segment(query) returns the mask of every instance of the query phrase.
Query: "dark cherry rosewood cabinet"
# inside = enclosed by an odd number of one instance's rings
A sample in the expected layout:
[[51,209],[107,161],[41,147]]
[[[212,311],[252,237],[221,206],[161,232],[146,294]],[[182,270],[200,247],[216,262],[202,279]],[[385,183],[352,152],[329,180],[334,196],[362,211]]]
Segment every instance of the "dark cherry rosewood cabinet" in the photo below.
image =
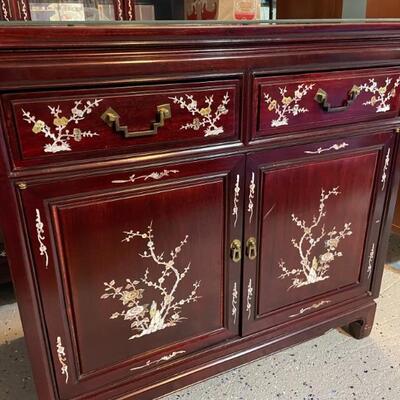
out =
[[40,400],[153,399],[249,361],[322,334],[332,328],[345,327],[356,339],[367,336],[372,328],[399,178],[400,24],[376,24],[217,26],[186,25],[144,26],[126,25],[59,26],[0,25],[0,99],[1,103],[0,220]]

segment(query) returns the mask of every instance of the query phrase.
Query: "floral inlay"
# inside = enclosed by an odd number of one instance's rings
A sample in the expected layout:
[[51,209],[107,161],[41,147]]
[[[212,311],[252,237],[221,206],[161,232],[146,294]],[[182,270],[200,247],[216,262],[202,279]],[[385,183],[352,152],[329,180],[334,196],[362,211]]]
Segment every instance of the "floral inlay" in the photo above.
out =
[[237,303],[238,296],[237,283],[235,282],[233,287],[232,296],[232,312],[231,314],[234,320],[234,324],[236,325],[237,315],[238,314]]
[[118,17],[118,20],[123,20],[123,13],[122,4],[122,0],[117,0]]
[[151,173],[147,175],[135,176],[137,175],[133,174],[126,180],[113,180],[112,182],[113,184],[134,183],[139,180],[146,181],[151,180],[149,179],[155,180],[159,180],[165,177],[169,177],[172,174],[176,174],[180,172],[179,170],[168,170],[164,169],[163,171],[159,172],[156,171]]
[[384,164],[383,171],[381,179],[382,187],[382,191],[384,191],[386,185],[387,177],[388,179],[387,171],[389,167],[390,161],[390,157],[391,149],[389,148],[386,155]]
[[[167,328],[175,326],[186,318],[182,316],[182,308],[189,303],[197,302],[201,297],[197,295],[197,291],[200,286],[200,281],[194,282],[191,293],[185,298],[176,298],[176,292],[180,283],[189,274],[191,267],[190,263],[182,269],[177,264],[177,259],[183,248],[188,242],[188,234],[175,249],[170,251],[168,261],[164,257],[164,253],[157,254],[151,221],[146,232],[132,231],[125,232],[124,242],[128,243],[137,238],[145,240],[148,249],[138,256],[144,259],[148,259],[154,263],[154,267],[159,267],[160,271],[157,277],[152,277],[148,267],[143,277],[139,279],[126,279],[125,285],[117,286],[115,280],[105,284],[105,292],[100,299],[118,299],[122,304],[124,310],[111,314],[110,319],[121,318],[130,323],[130,327],[134,334],[129,338],[130,340],[142,337]],[[153,299],[150,305],[142,302],[146,287],[152,288],[159,293],[159,298]]]
[[136,367],[130,369],[130,371],[140,370],[141,369],[146,368],[153,365],[156,365],[162,362],[171,360],[172,359],[177,357],[178,355],[186,353],[186,351],[175,351],[168,355],[164,356],[159,359],[152,361],[148,361],[144,364],[140,366]]
[[246,310],[248,314],[248,319],[249,321],[251,317],[252,303],[253,291],[252,280],[250,277],[248,285],[247,292]]
[[369,256],[368,265],[368,271],[367,269],[368,275],[368,279],[370,279],[372,274],[373,268],[373,264],[375,253],[375,243],[373,243],[371,249]]
[[[330,268],[335,259],[344,255],[338,249],[340,242],[348,236],[352,235],[351,227],[351,223],[345,223],[343,229],[339,231],[334,227],[327,233],[323,220],[327,213],[326,208],[326,201],[332,196],[340,196],[339,187],[335,187],[327,192],[322,188],[321,193],[318,216],[314,215],[310,224],[303,220],[292,214],[292,221],[302,230],[302,235],[298,241],[293,237],[292,244],[299,254],[300,260],[300,266],[293,268],[286,267],[285,261],[281,260],[278,265],[282,272],[279,278],[284,279],[288,278],[292,279],[292,284],[288,290],[292,288],[297,288],[323,281],[330,278],[328,274]],[[319,255],[313,255],[314,248],[324,239],[324,247],[325,251]]]
[[371,93],[373,95],[369,101],[363,103],[364,107],[369,105],[376,108],[376,112],[379,113],[390,111],[391,107],[390,100],[396,96],[396,91],[400,84],[400,77],[393,82],[393,78],[387,77],[383,86],[379,86],[377,82],[374,78],[370,79],[368,83],[363,84],[359,86],[360,91],[363,91],[367,93]]
[[37,208],[36,211],[36,224],[37,238],[39,243],[39,247],[40,255],[44,257],[45,259],[45,265],[48,269],[49,259],[47,251],[47,248],[44,243],[45,239],[44,229],[44,225],[41,219],[41,215],[39,210]]
[[326,152],[333,151],[331,150],[338,151],[345,148],[349,146],[349,144],[345,142],[343,142],[339,144],[335,144],[327,148],[325,148],[319,147],[317,150],[313,151],[305,151],[306,154],[320,154]]
[[329,300],[325,301],[325,300],[323,301],[319,301],[321,302],[312,305],[312,306],[300,309],[300,311],[296,314],[290,315],[289,318],[293,318],[304,314],[315,309],[318,309],[324,305],[330,304],[332,302]]
[[92,138],[99,135],[97,133],[89,131],[83,131],[79,128],[78,123],[86,118],[86,116],[92,112],[95,107],[98,107],[102,99],[94,99],[93,101],[87,100],[84,105],[82,100],[75,101],[69,116],[64,116],[59,104],[56,107],[48,106],[51,116],[53,116],[53,125],[52,129],[46,122],[37,118],[29,112],[22,109],[23,116],[23,120],[33,125],[32,132],[36,134],[42,134],[52,142],[44,145],[44,151],[47,153],[55,153],[67,151],[71,151],[71,146],[70,141],[73,140],[79,142],[84,138]]
[[62,375],[65,375],[65,382],[67,385],[69,378],[68,368],[67,361],[65,352],[65,348],[63,347],[61,337],[57,337],[57,353],[59,362],[61,365],[61,371]]
[[214,109],[214,96],[205,96],[205,98],[203,106],[199,106],[198,102],[193,95],[185,94],[185,99],[183,96],[177,97],[169,97],[174,103],[179,105],[181,109],[185,109],[190,112],[193,117],[193,121],[180,127],[181,130],[193,130],[197,131],[203,129],[204,136],[217,136],[224,133],[224,128],[220,121],[222,116],[226,115],[230,112],[228,106],[230,99],[227,91],[220,104]]
[[1,0],[1,5],[2,9],[3,17],[5,21],[10,21],[10,17],[8,12],[7,5],[5,1],[6,0]]
[[254,202],[253,202],[255,195],[256,184],[255,183],[255,174],[256,173],[252,172],[251,183],[250,181],[249,190],[248,208],[249,218],[249,223],[253,222],[252,221],[254,210]]
[[288,125],[289,121],[289,116],[296,116],[303,113],[307,113],[309,110],[304,107],[300,107],[300,103],[303,99],[316,84],[299,84],[297,88],[292,95],[289,95],[286,87],[282,88],[279,88],[281,99],[274,99],[267,93],[264,94],[264,99],[268,107],[268,111],[273,112],[277,115],[277,119],[272,120],[271,125],[273,127],[278,127]]
[[233,205],[232,214],[235,218],[234,223],[234,227],[236,227],[238,219],[238,213],[239,209],[238,207],[239,203],[240,189],[240,175],[238,174],[236,178],[236,182],[234,190],[234,194]]
[[23,19],[24,21],[28,21],[28,18],[27,5],[25,1],[26,0],[20,0],[21,6],[22,4],[22,8],[21,13],[22,11]]

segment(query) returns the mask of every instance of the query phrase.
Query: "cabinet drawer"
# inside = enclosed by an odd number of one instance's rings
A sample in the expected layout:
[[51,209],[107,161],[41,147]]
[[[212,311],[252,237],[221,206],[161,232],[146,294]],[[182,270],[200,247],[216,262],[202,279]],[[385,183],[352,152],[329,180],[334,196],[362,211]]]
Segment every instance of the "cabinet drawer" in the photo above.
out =
[[253,94],[253,138],[325,126],[393,117],[399,113],[399,101],[400,71],[391,69],[379,70],[346,71],[279,77],[260,77],[254,79]]
[[150,152],[168,148],[201,146],[223,141],[232,141],[238,138],[239,108],[240,80],[183,84],[170,84],[123,88],[103,89],[96,90],[14,94],[4,95],[8,126],[8,133],[16,165],[28,165],[102,156],[115,153]]

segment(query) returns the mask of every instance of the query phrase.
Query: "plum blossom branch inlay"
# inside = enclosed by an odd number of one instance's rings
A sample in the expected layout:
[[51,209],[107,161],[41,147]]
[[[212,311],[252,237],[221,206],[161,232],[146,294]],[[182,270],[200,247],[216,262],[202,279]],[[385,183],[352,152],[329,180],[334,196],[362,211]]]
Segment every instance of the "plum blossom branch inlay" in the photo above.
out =
[[170,354],[162,357],[159,359],[153,361],[149,360],[144,364],[140,366],[136,367],[130,369],[130,371],[134,371],[149,367],[149,366],[158,364],[165,361],[168,361],[178,356],[178,355],[186,353],[186,351],[175,351]]
[[168,170],[164,169],[163,171],[159,172],[156,171],[149,174],[150,175],[145,175],[137,176],[133,174],[126,180],[113,180],[112,182],[113,184],[134,183],[138,180],[148,181],[149,179],[158,180],[165,178],[163,177],[168,177],[172,174],[176,174],[180,172],[179,170]]
[[373,269],[373,265],[375,253],[375,243],[373,243],[370,252],[368,262],[368,267],[367,271],[368,275],[368,279],[370,279],[372,274]]
[[65,348],[63,347],[61,337],[57,337],[57,353],[59,362],[61,365],[61,371],[62,375],[65,375],[65,382],[67,385],[69,378],[68,368],[67,361],[65,352]]
[[253,289],[252,280],[250,277],[247,290],[247,295],[246,310],[248,313],[248,320],[250,320],[251,316],[252,305]]
[[367,93],[371,93],[373,95],[369,101],[363,103],[364,107],[369,105],[376,108],[376,112],[379,113],[390,111],[391,107],[389,103],[391,99],[395,97],[397,89],[400,84],[400,77],[398,77],[392,86],[393,78],[387,77],[384,85],[379,87],[378,83],[374,78],[370,79],[368,83],[363,84],[359,86],[360,91]]
[[236,227],[238,220],[239,203],[240,191],[240,175],[238,174],[236,178],[236,182],[234,190],[234,194],[233,205],[232,214],[235,218],[234,223],[234,227]]
[[324,152],[328,152],[334,150],[334,151],[338,151],[345,148],[349,146],[349,144],[345,142],[343,142],[339,144],[335,144],[327,148],[325,148],[319,147],[317,150],[313,151],[305,151],[305,154],[320,154]]
[[256,184],[255,183],[255,174],[256,173],[252,172],[251,183],[250,181],[249,190],[248,208],[249,218],[249,223],[251,224],[253,216],[254,210],[254,202],[253,202],[255,195]]
[[45,257],[45,263],[46,269],[48,268],[49,260],[49,258],[46,245],[44,243],[45,239],[44,229],[44,225],[41,219],[41,215],[39,210],[37,208],[36,211],[36,225],[37,237],[39,244],[39,251],[41,256]]
[[382,187],[382,191],[384,191],[386,185],[386,181],[388,177],[387,172],[390,162],[390,158],[391,148],[389,148],[386,155],[384,164],[383,171],[381,179]]
[[303,113],[307,113],[309,110],[304,107],[300,107],[300,102],[309,92],[316,84],[299,84],[293,95],[288,95],[288,91],[286,87],[282,88],[279,88],[281,99],[279,100],[272,98],[270,94],[266,93],[264,95],[264,99],[268,107],[268,111],[275,112],[278,118],[272,120],[271,125],[273,127],[277,127],[284,126],[289,124],[289,115],[296,116]]
[[[95,107],[98,107],[102,99],[95,99],[92,101],[88,99],[84,105],[82,100],[75,101],[70,114],[67,118],[58,104],[56,107],[48,106],[50,113],[53,117],[53,123],[54,127],[52,128],[45,122],[37,118],[29,112],[22,109],[23,116],[23,120],[33,125],[32,132],[36,134],[42,133],[47,139],[51,140],[51,143],[47,143],[44,147],[44,152],[49,153],[55,153],[67,151],[71,151],[70,139],[79,142],[84,138],[92,138],[99,135],[97,133],[89,131],[83,131],[77,126],[79,122],[85,119],[87,115],[91,113]],[[71,124],[75,124],[74,128],[69,128]]]
[[332,302],[329,300],[325,301],[324,299],[323,301],[321,301],[312,305],[312,306],[300,309],[300,311],[296,314],[290,315],[289,318],[294,318],[296,317],[304,314],[315,309],[318,309],[324,305],[330,304]]
[[[303,233],[299,241],[292,239],[292,244],[299,254],[300,260],[300,267],[288,268],[282,259],[279,263],[279,267],[282,273],[278,278],[283,279],[289,278],[292,279],[292,284],[288,290],[292,288],[297,288],[323,281],[330,278],[328,272],[333,261],[338,257],[344,256],[338,249],[340,242],[348,236],[352,235],[351,227],[351,223],[345,223],[343,229],[339,231],[334,227],[327,233],[323,220],[326,215],[326,201],[332,196],[339,196],[339,187],[335,187],[327,192],[321,188],[321,193],[318,216],[313,216],[311,224],[308,226],[307,222],[292,214],[292,221],[301,229]],[[324,253],[319,255],[313,255],[314,248],[324,239]],[[320,226],[320,230],[316,235],[315,230]]]
[[[124,309],[111,315],[110,319],[120,318],[130,322],[130,327],[134,334],[129,339],[136,339],[170,327],[175,326],[186,318],[181,315],[183,306],[197,301],[202,297],[197,295],[197,291],[200,286],[200,281],[194,282],[191,293],[185,298],[176,298],[176,292],[180,283],[188,274],[191,268],[190,262],[182,271],[177,265],[177,259],[183,248],[188,242],[188,234],[175,249],[170,251],[168,260],[164,260],[164,253],[157,254],[154,239],[152,221],[148,227],[146,232],[132,231],[125,232],[124,242],[128,243],[137,238],[145,240],[148,249],[138,256],[144,259],[148,259],[161,269],[160,275],[156,278],[152,278],[148,267],[143,277],[138,280],[126,279],[125,286],[116,286],[115,280],[105,284],[105,292],[100,299],[118,299],[122,304]],[[160,294],[160,299],[153,299],[151,305],[141,303],[145,290],[141,285],[153,289]]]
[[228,105],[230,101],[228,92],[227,91],[221,102],[215,111],[213,111],[214,97],[213,95],[209,96],[205,96],[205,104],[203,107],[199,107],[198,102],[193,95],[185,94],[185,99],[183,96],[177,97],[169,97],[174,103],[179,105],[181,109],[185,109],[191,113],[193,117],[193,121],[184,125],[179,129],[184,130],[193,130],[198,131],[202,127],[205,136],[217,136],[224,133],[224,126],[217,123],[221,120],[221,117],[229,113]]
[[232,296],[232,313],[231,313],[234,320],[234,324],[236,325],[237,316],[238,312],[237,305],[238,296],[237,283],[235,282],[233,287]]

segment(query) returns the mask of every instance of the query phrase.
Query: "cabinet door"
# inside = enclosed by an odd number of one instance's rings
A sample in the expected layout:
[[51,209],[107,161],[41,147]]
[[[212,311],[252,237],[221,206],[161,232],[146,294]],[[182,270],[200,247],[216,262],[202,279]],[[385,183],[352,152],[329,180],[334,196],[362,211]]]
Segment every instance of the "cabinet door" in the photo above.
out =
[[312,313],[324,310],[348,299],[368,295],[372,276],[379,232],[394,147],[394,135],[390,132],[348,139],[301,145],[255,153],[250,156],[247,165],[247,201],[245,237],[247,244],[247,256],[244,263],[243,318],[244,332],[249,333],[308,316]]
[[56,182],[30,183],[21,193],[35,272],[43,305],[49,344],[61,398],[71,398],[123,380],[134,380],[139,388],[156,371],[160,380],[182,370],[184,361],[194,353],[237,335],[239,323],[240,264],[230,260],[230,241],[240,239],[243,203],[242,172],[244,168],[244,157],[233,157],[217,160],[155,167],[139,171],[125,170],[106,175],[97,175],[74,179],[60,179]]

